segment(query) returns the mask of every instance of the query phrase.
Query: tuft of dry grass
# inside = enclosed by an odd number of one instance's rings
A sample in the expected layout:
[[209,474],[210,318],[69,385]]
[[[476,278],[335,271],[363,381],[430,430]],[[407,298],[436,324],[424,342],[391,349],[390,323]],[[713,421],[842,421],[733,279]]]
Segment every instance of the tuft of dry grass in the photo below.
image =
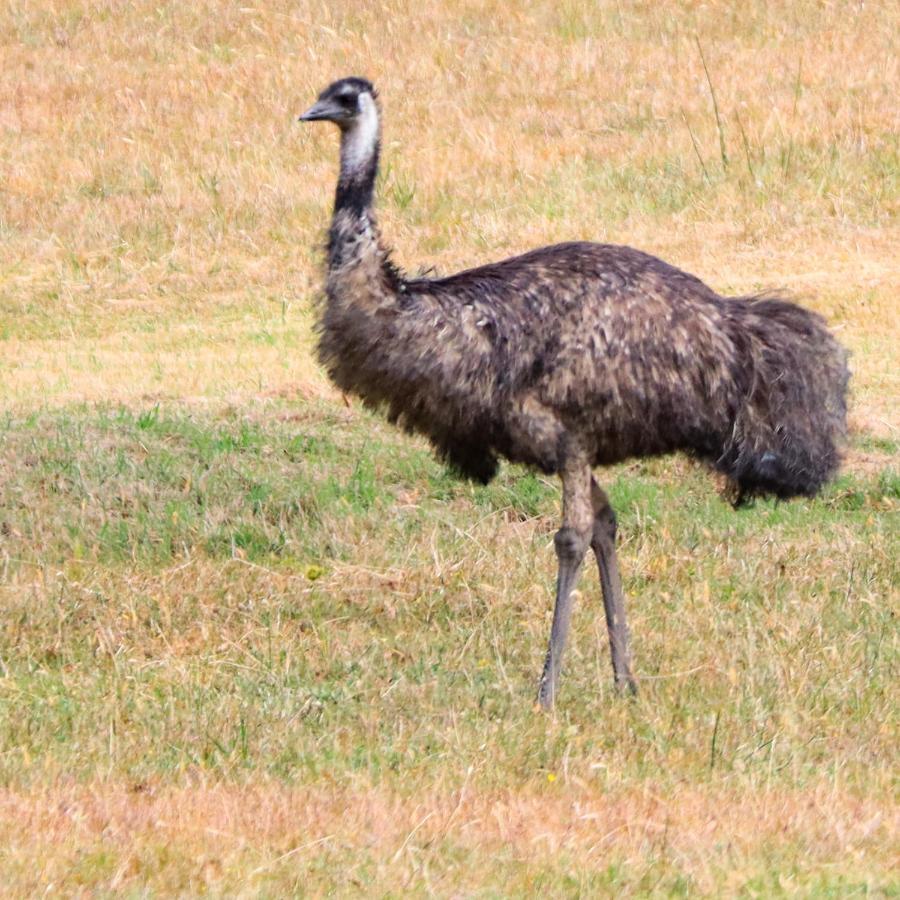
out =
[[[0,19],[0,609],[0,893],[258,894],[888,895],[896,891],[897,642],[900,362],[898,358],[898,16],[891,4],[844,2],[667,3],[386,0],[373,4],[12,0]],[[336,161],[336,136],[292,121],[327,81],[353,72],[374,79],[386,110],[379,216],[401,265],[446,272],[557,240],[580,238],[632,244],[696,273],[725,294],[783,287],[825,314],[854,355],[847,471],[819,500],[733,512],[715,498],[707,476],[682,459],[635,463],[603,473],[621,520],[621,555],[644,694],[636,704],[614,699],[594,572],[584,576],[559,713],[548,719],[529,710],[548,626],[558,495],[550,482],[511,468],[486,490],[453,483],[420,443],[400,435],[331,390],[310,354],[324,235]]]

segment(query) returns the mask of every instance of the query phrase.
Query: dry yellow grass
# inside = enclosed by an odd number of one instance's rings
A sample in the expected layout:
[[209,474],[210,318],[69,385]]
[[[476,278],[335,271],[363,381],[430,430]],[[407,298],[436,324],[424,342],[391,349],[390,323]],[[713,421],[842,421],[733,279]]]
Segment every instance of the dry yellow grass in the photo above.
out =
[[[170,895],[211,891],[230,895],[283,890],[305,894],[309,884],[296,874],[311,855],[377,860],[367,892],[453,894],[483,890],[485,869],[495,868],[501,876],[489,886],[503,895],[528,890],[529,878],[561,864],[572,872],[570,889],[588,885],[589,876],[607,872],[610,859],[646,860],[655,856],[675,858],[698,892],[737,892],[745,878],[744,866],[762,851],[777,858],[779,845],[803,842],[811,861],[826,863],[840,855],[864,878],[866,853],[894,837],[896,811],[888,801],[863,805],[829,789],[789,793],[764,788],[752,795],[725,789],[669,788],[649,781],[639,790],[604,791],[560,774],[559,782],[523,789],[471,790],[465,777],[459,790],[436,789],[407,798],[379,788],[362,791],[331,785],[293,790],[267,783],[246,786],[197,784],[175,789],[148,782],[126,786],[60,784],[25,793],[0,791],[0,836],[8,849],[4,865],[28,894],[77,892],[95,882],[98,867],[113,892],[140,880],[152,890]],[[362,892],[351,872],[333,879],[341,891]],[[722,863],[736,871],[732,879],[721,880]],[[790,875],[772,890],[792,890]],[[517,862],[524,873],[511,876]]]
[[[0,714],[12,737],[0,746],[0,893],[442,893],[887,893],[896,888],[895,720],[889,713],[897,581],[896,500],[884,487],[900,436],[899,17],[894,4],[871,2],[375,2],[162,3],[157,0],[11,0],[0,15],[0,392],[0,596]],[[556,720],[533,719],[523,710],[546,627],[553,503],[544,483],[506,481],[482,495],[448,487],[413,445],[340,403],[311,358],[311,323],[336,160],[336,135],[293,122],[323,85],[351,72],[374,79],[386,110],[380,221],[401,265],[449,271],[558,240],[579,238],[633,244],[697,274],[724,294],[785,286],[826,315],[853,352],[851,468],[862,478],[810,509],[766,510],[737,521],[704,504],[684,463],[624,469],[617,486],[626,509],[623,560],[649,705],[625,709],[605,693],[602,627],[592,618],[573,639],[572,705]],[[286,514],[308,500],[289,485],[307,477],[318,530],[308,534]],[[209,471],[220,479],[201,524],[183,525]],[[105,409],[120,404],[148,419],[108,424]],[[189,455],[219,441],[233,457]],[[316,451],[296,451],[291,427]],[[234,417],[256,428],[245,443]]]
[[[278,366],[247,344],[248,318],[282,322],[304,333],[334,168],[334,134],[296,127],[293,117],[330,78],[355,70],[375,79],[388,114],[381,218],[401,262],[445,271],[566,237],[633,243],[696,272],[725,292],[785,284],[833,317],[854,349],[861,420],[886,430],[898,424],[882,398],[897,396],[897,357],[886,335],[896,330],[897,88],[896,18],[887,4],[793,3],[630,6],[586,3],[448,5],[447,3],[313,4],[13,3],[1,22],[6,77],[0,87],[0,126],[3,130],[3,310],[8,336],[3,355],[4,405],[74,399],[137,398],[150,393],[252,396],[260,381],[269,389],[318,378],[302,360]],[[728,168],[724,169],[698,38],[705,53],[722,119]],[[168,355],[167,346],[185,322],[199,327],[179,360]]]

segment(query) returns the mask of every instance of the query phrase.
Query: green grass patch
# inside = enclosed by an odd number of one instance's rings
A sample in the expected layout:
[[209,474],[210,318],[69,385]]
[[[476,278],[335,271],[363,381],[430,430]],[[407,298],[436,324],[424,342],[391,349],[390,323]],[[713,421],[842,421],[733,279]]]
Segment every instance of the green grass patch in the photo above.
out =
[[620,466],[605,479],[620,522],[620,550],[644,694],[635,704],[612,697],[595,567],[587,564],[559,712],[567,729],[548,729],[529,706],[546,635],[555,565],[551,538],[558,521],[558,492],[553,481],[509,467],[484,489],[455,482],[424,448],[363,413],[348,416],[312,405],[298,421],[278,405],[217,415],[157,406],[142,410],[78,408],[4,420],[0,429],[0,521],[6,617],[0,635],[0,780],[18,782],[39,762],[87,776],[110,767],[135,778],[202,770],[227,775],[247,770],[294,781],[355,777],[414,785],[426,782],[451,761],[479,763],[487,739],[493,764],[478,776],[486,786],[525,782],[575,763],[594,781],[593,761],[609,760],[619,779],[724,777],[802,785],[832,770],[861,785],[886,764],[884,726],[895,717],[890,688],[896,665],[896,634],[889,597],[897,595],[897,478],[887,470],[869,477],[843,476],[814,502],[762,503],[736,513],[715,494],[706,472],[685,460],[656,460]]

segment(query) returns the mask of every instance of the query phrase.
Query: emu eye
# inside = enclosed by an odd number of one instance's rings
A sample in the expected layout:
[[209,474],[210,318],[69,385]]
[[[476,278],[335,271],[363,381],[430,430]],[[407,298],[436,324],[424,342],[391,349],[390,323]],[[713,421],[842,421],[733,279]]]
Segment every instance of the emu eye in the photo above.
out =
[[336,98],[339,104],[348,110],[354,108],[356,104],[356,97],[352,94],[341,94]]

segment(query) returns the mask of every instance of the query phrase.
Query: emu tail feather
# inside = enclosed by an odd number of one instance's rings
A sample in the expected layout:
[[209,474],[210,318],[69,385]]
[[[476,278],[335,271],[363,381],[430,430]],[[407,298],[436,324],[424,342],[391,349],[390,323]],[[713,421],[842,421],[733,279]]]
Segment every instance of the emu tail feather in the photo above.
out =
[[730,479],[735,506],[761,494],[784,498],[815,495],[836,472],[841,462],[841,448],[846,432],[846,398],[848,382],[847,352],[834,338],[819,315],[775,296],[730,298],[726,302],[727,327],[737,352],[735,378],[740,392],[737,398],[732,430],[714,467]]

